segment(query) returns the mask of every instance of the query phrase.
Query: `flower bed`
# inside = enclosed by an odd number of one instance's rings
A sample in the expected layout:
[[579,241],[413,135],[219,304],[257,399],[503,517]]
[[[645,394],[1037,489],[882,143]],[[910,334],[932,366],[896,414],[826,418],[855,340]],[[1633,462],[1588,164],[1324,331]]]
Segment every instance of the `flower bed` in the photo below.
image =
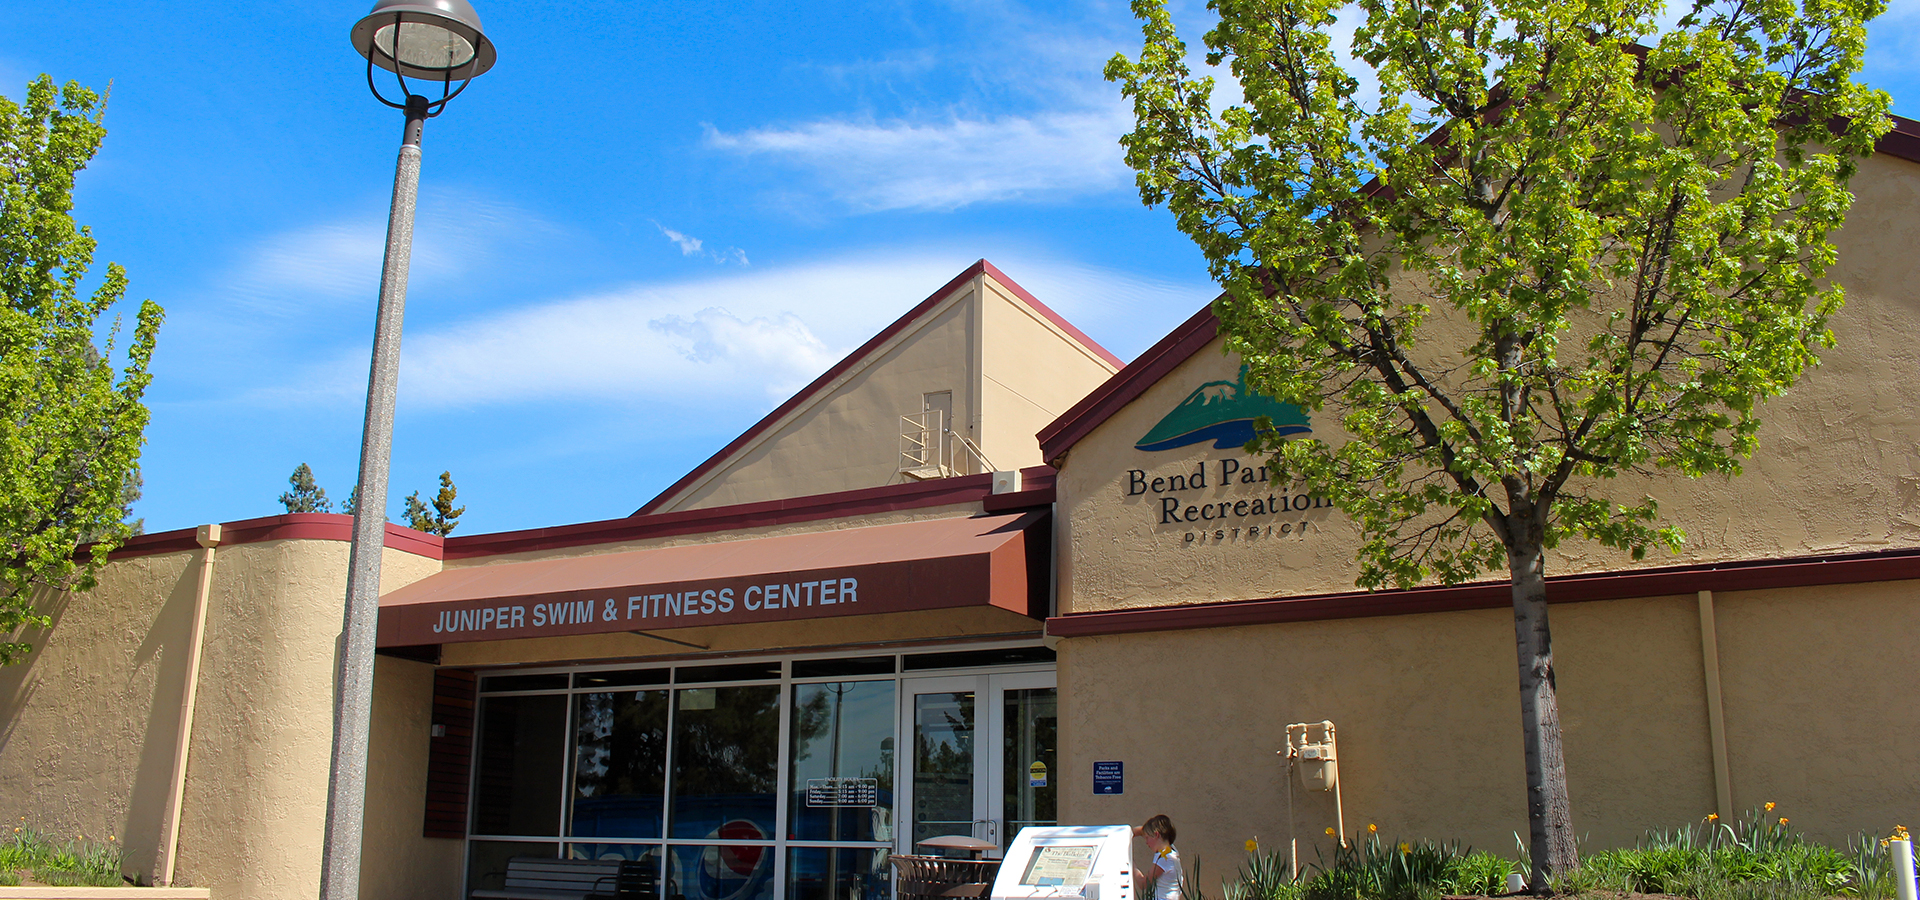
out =
[[[1771,802],[1728,824],[1711,814],[1700,822],[1665,831],[1650,831],[1634,847],[1583,852],[1580,867],[1552,880],[1556,894],[1615,898],[1634,895],[1659,895],[1705,900],[1819,900],[1840,896],[1854,900],[1892,900],[1896,891],[1889,840],[1906,838],[1905,828],[1897,828],[1893,838],[1859,837],[1842,850],[1806,840]],[[1525,862],[1463,848],[1457,843],[1383,841],[1371,824],[1331,855],[1291,873],[1285,852],[1262,853],[1256,841],[1248,841],[1249,857],[1233,879],[1223,881],[1216,896],[1203,889],[1197,858],[1181,888],[1184,900],[1437,900],[1444,898],[1502,896],[1509,874],[1529,875]]]

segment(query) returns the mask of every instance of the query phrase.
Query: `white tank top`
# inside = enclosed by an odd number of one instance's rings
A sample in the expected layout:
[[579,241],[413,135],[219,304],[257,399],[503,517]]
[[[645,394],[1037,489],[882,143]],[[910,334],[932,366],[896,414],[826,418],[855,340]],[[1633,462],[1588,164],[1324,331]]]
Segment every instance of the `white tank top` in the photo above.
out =
[[1180,882],[1182,877],[1182,869],[1178,851],[1171,846],[1154,857],[1153,863],[1161,868],[1160,875],[1154,880],[1152,900],[1181,900]]

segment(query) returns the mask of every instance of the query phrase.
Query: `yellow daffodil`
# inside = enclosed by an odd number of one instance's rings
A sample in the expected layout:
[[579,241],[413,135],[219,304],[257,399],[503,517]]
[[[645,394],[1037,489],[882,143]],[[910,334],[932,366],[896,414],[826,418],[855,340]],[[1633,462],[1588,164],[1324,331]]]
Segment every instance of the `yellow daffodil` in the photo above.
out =
[[1787,817],[1782,817],[1778,819],[1778,825],[1784,826],[1788,824],[1789,820]]
[[1247,853],[1252,854],[1257,852],[1259,848],[1257,837],[1249,839],[1245,842],[1245,849]]
[[1378,829],[1376,824],[1370,823],[1367,827],[1369,834],[1377,833]]
[[1764,809],[1767,811],[1771,811],[1774,809],[1776,804],[1770,801],[1764,804]]
[[1324,832],[1329,836],[1334,836],[1336,833],[1334,828],[1328,827]]
[[1892,833],[1889,838],[1882,842],[1884,844],[1891,841],[1910,841],[1908,830],[1902,825],[1896,825]]
[[1717,813],[1711,813],[1707,815],[1706,820],[1710,822],[1717,821],[1719,817],[1718,817]]
[[1399,851],[1404,855],[1410,853],[1410,845],[1402,841],[1398,846]]

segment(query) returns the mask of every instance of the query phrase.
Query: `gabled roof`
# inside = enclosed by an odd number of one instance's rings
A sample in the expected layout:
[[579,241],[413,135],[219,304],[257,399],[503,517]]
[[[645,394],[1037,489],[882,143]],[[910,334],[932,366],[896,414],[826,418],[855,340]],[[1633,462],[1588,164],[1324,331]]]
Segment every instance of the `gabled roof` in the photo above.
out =
[[757,438],[774,429],[790,416],[829,394],[841,377],[877,355],[895,337],[911,329],[956,291],[977,276],[987,275],[1082,346],[1116,368],[1124,367],[1125,363],[1044,304],[985,259],[980,259],[859,347],[716,453],[637,510],[634,517],[651,514],[753,445]]

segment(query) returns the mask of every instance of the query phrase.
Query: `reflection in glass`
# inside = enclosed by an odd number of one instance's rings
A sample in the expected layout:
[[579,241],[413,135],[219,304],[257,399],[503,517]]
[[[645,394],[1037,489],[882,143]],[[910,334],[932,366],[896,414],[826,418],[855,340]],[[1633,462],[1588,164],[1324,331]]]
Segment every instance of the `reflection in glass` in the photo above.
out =
[[567,698],[566,694],[482,697],[479,707],[478,724],[479,737],[474,780],[473,833],[495,835],[558,835],[561,798],[555,787],[562,783],[565,761]]
[[890,851],[870,848],[797,848],[790,851],[787,879],[787,900],[887,900],[892,885],[886,860]]
[[1006,823],[1000,839],[1003,847],[1024,827],[1032,825],[1047,826],[1057,825],[1058,750],[1057,731],[1057,692],[1055,688],[1004,691],[1005,741],[1003,760],[1005,789],[1002,819]]
[[[670,869],[665,900],[772,900],[774,847],[749,845],[670,846]],[[736,833],[744,833],[744,829],[723,827],[721,837],[725,839]]]
[[[610,860],[633,860],[642,863],[641,884],[630,885],[615,893],[623,898],[631,895],[652,898],[659,897],[660,866],[665,856],[660,846],[647,844],[573,843],[567,846],[566,858],[575,859]],[[591,896],[606,896],[601,891]]]
[[515,857],[556,858],[558,845],[550,843],[491,841],[473,840],[468,842],[467,890],[471,891],[480,890],[504,890],[504,875],[509,859]]
[[575,766],[570,835],[581,836],[656,838],[661,836],[665,778],[668,691],[662,690],[585,693],[577,696]]
[[672,837],[722,837],[729,829],[740,832],[737,839],[773,839],[778,767],[780,686],[728,686],[675,690]]
[[791,760],[789,837],[803,840],[886,841],[893,840],[893,786],[895,711],[895,682],[890,680],[796,685],[794,689]]
[[914,696],[913,843],[939,835],[971,835],[974,816],[974,748],[975,694],[968,692],[918,694]]

